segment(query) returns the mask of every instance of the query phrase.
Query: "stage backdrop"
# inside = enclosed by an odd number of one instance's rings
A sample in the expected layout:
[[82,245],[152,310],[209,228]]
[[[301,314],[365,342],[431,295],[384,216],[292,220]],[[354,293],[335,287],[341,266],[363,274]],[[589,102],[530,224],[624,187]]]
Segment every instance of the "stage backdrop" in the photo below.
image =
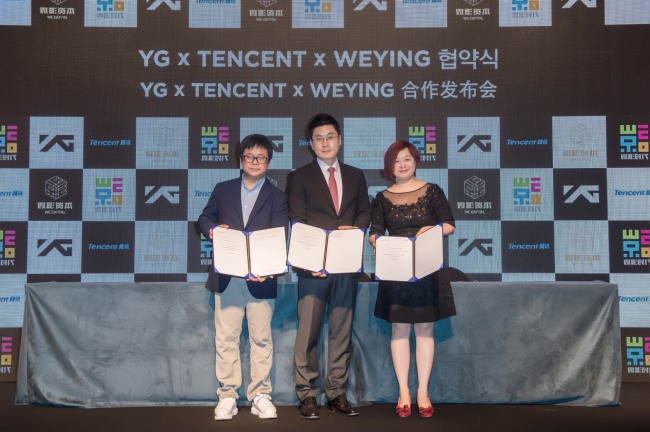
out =
[[[648,135],[650,5],[645,0],[246,0],[9,0],[0,3],[0,327],[21,328],[25,282],[58,281],[204,281],[211,261],[211,244],[198,234],[194,224],[215,183],[239,175],[236,145],[248,133],[268,134],[276,148],[269,176],[282,189],[288,172],[312,160],[304,127],[313,113],[329,112],[341,121],[343,142],[340,159],[365,171],[371,197],[389,184],[379,175],[384,151],[396,138],[412,141],[422,154],[417,176],[445,189],[457,221],[457,233],[446,242],[446,262],[480,281],[602,280],[619,284],[622,326],[631,332],[624,341],[626,374],[650,377],[650,287],[650,189]],[[15,369],[16,332],[2,334],[2,374]],[[365,272],[373,272],[372,250],[366,249]]]

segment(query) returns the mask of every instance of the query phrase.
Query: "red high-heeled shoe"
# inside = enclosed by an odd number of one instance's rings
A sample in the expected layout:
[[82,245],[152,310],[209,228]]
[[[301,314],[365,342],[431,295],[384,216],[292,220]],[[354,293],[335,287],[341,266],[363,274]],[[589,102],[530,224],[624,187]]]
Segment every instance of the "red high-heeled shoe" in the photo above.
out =
[[408,417],[411,415],[411,406],[409,405],[402,405],[404,406],[397,405],[395,409],[396,413],[398,416],[403,418]]
[[432,417],[434,413],[434,409],[432,405],[431,406],[425,407],[418,407],[419,415],[424,418],[428,418]]

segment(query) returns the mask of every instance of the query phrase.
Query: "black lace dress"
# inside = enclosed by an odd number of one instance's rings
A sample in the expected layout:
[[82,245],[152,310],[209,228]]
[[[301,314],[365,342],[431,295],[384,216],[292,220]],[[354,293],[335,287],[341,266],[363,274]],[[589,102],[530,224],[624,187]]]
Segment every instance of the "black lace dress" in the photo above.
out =
[[[407,236],[414,237],[422,226],[433,226],[443,222],[456,226],[448,202],[442,189],[436,184],[427,183],[417,190],[403,193],[396,193],[385,190],[377,194],[372,206],[372,223],[370,235],[386,235],[386,230],[390,236]],[[439,277],[440,271],[413,282],[380,281],[374,313],[376,317],[395,323],[416,323],[433,322],[456,314],[450,282]]]

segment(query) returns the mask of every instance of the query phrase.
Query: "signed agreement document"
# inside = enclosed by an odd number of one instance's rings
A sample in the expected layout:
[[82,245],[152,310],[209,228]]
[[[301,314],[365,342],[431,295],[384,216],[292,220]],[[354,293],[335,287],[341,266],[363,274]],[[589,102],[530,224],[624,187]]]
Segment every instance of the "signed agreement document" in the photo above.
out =
[[321,272],[326,274],[347,273],[356,273],[362,270],[364,230],[359,228],[338,230],[327,230],[300,223],[294,223],[292,227],[289,245],[288,261],[291,266],[315,272]]
[[402,281],[413,282],[439,270],[443,266],[442,225],[437,225],[415,238],[390,236],[378,236],[376,240],[376,254],[375,277],[378,280]]
[[248,232],[217,227],[213,227],[213,260],[215,272],[246,278],[281,274],[287,271],[287,260],[285,228],[281,227]]

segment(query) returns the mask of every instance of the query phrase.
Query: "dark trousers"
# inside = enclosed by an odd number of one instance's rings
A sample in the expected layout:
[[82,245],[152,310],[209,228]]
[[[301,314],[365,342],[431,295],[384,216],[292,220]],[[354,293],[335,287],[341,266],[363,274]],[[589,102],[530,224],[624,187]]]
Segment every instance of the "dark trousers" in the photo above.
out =
[[357,279],[348,274],[339,274],[321,278],[298,277],[298,303],[297,307],[298,325],[294,350],[296,389],[297,397],[302,400],[309,396],[319,397],[317,382],[319,375],[319,364],[317,356],[317,343],[322,328],[324,314],[327,308],[329,325],[328,344],[327,375],[323,383],[326,396],[332,399],[345,392],[345,385],[348,379],[351,354],[352,324],[357,292]]

